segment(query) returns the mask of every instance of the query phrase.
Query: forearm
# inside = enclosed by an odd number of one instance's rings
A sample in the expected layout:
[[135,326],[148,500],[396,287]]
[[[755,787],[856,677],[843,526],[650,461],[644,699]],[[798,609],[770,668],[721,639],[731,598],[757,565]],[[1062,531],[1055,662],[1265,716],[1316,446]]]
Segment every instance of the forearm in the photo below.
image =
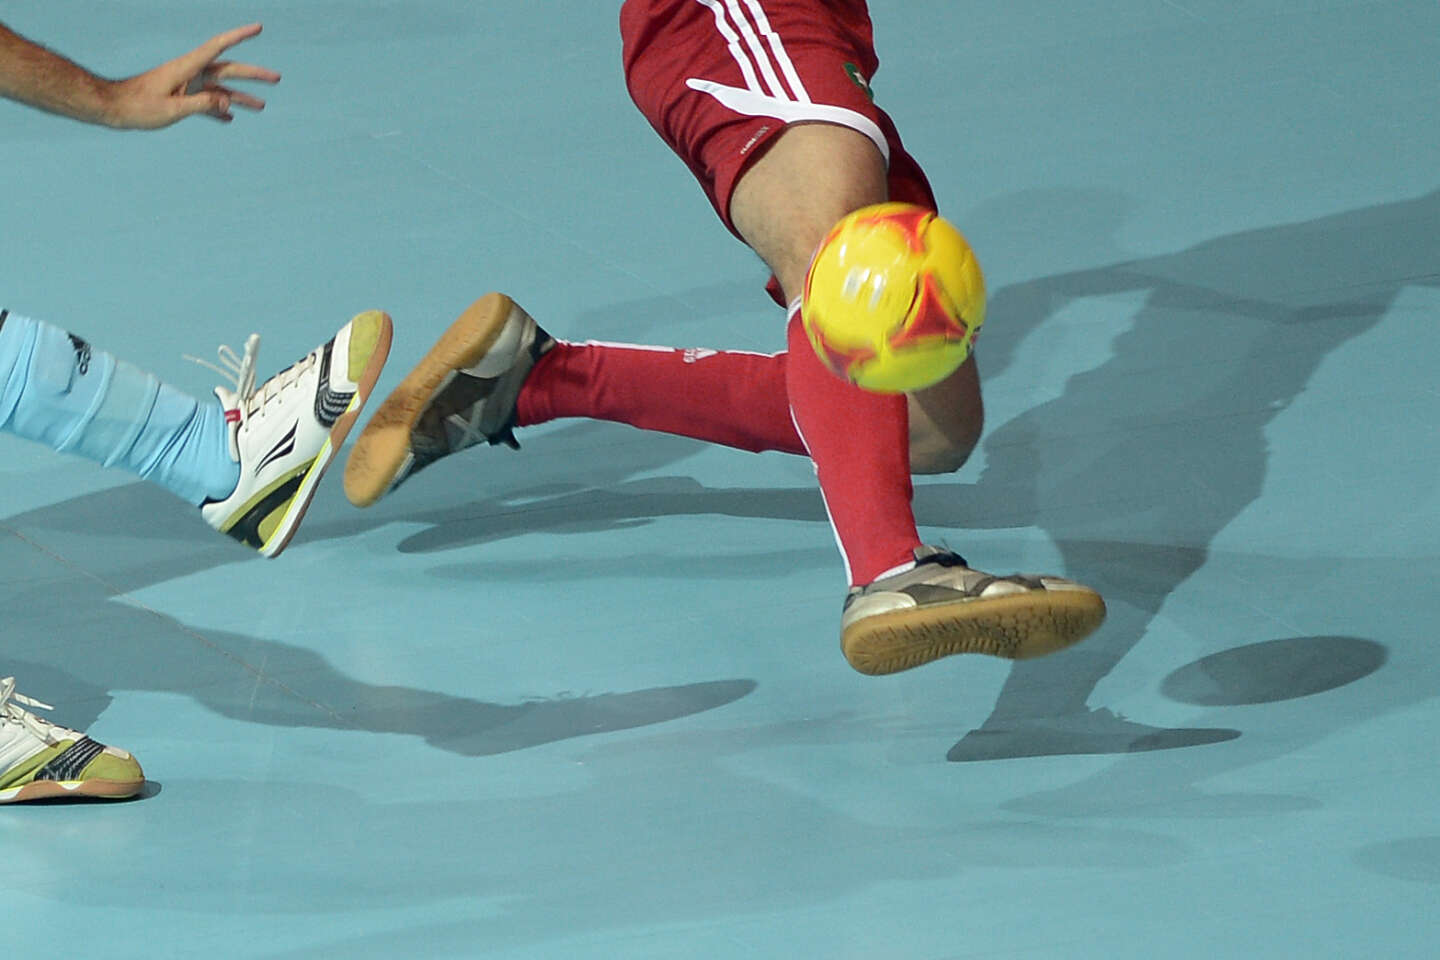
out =
[[0,23],[0,96],[49,112],[96,124],[107,124],[107,95],[111,87],[110,81],[97,76],[75,63],[22,37]]

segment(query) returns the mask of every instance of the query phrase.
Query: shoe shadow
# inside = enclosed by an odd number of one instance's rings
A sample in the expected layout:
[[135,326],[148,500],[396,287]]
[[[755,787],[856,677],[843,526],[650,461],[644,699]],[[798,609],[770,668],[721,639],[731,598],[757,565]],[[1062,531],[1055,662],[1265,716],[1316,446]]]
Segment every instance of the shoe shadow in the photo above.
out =
[[[993,427],[984,441],[985,464],[976,486],[952,504],[945,489],[917,489],[917,515],[936,512],[960,526],[1038,526],[1056,544],[1065,570],[1099,589],[1110,600],[1111,617],[1100,632],[1069,652],[1015,664],[987,721],[952,747],[950,759],[971,760],[1059,753],[1131,752],[1232,741],[1238,731],[1152,728],[1089,706],[1097,685],[1146,634],[1164,601],[1211,560],[1212,540],[1261,495],[1270,447],[1265,433],[1274,418],[1304,391],[1325,359],[1380,323],[1402,291],[1411,285],[1440,286],[1440,190],[1415,199],[1221,237],[1178,253],[1020,283],[996,292],[979,361],[988,379],[1016,367],[1040,322],[1085,301],[1118,303],[1129,313],[1094,367],[1069,377],[1060,395]],[[1347,683],[1384,664],[1383,649],[1368,640],[1314,638],[1240,648],[1217,661],[1250,673],[1275,696],[1302,696],[1313,650],[1334,647],[1359,666],[1337,679]],[[1199,676],[1216,665],[1202,661],[1167,681],[1166,694],[1201,690]],[[1291,563],[1277,559],[1270,569],[1251,572],[1281,582]]]
[[[1205,707],[1241,706],[1294,700],[1346,686],[1379,670],[1388,658],[1384,645],[1356,637],[1321,636],[1278,639],[1229,649],[1177,668],[1160,682],[1160,693],[1178,702]],[[1006,700],[1007,714],[993,713],[983,726],[969,732],[947,752],[948,761],[967,762],[1046,756],[1134,753],[1220,743],[1238,738],[1241,731],[1222,728],[1160,728],[1133,721],[1107,710],[1073,705],[1073,691],[1056,691],[1030,685]],[[1057,703],[1068,704],[1059,712],[1053,712]]]
[[1159,728],[1131,721],[1103,708],[1068,715],[1024,718],[1009,726],[987,725],[969,732],[947,752],[946,759],[952,762],[974,762],[1049,756],[1118,754],[1182,748],[1223,742],[1239,738],[1239,730],[1212,728]]

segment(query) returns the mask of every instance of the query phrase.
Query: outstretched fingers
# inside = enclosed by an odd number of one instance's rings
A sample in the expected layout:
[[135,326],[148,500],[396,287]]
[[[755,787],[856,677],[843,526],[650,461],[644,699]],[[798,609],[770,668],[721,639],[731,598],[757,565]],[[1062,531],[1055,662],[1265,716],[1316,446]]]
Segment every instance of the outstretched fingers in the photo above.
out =
[[[214,65],[218,58],[232,47],[259,34],[263,26],[257,22],[220,33],[195,49],[173,60],[167,66],[186,78],[195,76],[208,67]],[[279,80],[279,74],[265,68],[236,65],[255,72],[247,78],[274,82]]]
[[217,80],[233,80],[238,79],[258,81],[273,84],[280,80],[280,74],[276,71],[253,64],[224,60],[217,60],[208,65],[206,72]]
[[160,68],[174,84],[174,88],[182,94],[177,105],[182,116],[203,113],[227,123],[234,118],[230,108],[237,106],[256,111],[265,109],[265,101],[261,98],[230,86],[220,81],[246,80],[273,84],[280,80],[280,74],[272,69],[249,63],[217,59],[224,51],[261,32],[259,23],[233,29],[217,35],[199,47]]
[[264,110],[266,100],[220,82],[227,79],[259,80],[273,83],[278,81],[278,74],[266,69],[249,65],[222,61],[207,66],[197,75],[189,79],[183,91],[186,99],[190,101],[185,107],[189,113],[205,112],[223,119],[229,119],[229,107],[236,106],[255,111]]
[[225,122],[232,119],[231,108],[237,106],[260,111],[266,105],[263,99],[232,87],[234,81],[278,82],[281,74],[268,68],[252,64],[219,59],[228,49],[260,33],[262,25],[255,23],[218,34],[194,50],[139,75],[109,84],[101,121],[120,128],[154,129],[170,125],[188,116],[204,114]]

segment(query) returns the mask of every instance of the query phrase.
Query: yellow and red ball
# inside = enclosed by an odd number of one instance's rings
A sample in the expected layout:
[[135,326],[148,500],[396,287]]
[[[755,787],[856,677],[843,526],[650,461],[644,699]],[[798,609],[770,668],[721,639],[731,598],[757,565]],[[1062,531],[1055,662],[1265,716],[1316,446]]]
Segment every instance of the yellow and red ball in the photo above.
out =
[[839,376],[869,391],[904,394],[941,382],[966,360],[984,319],[986,297],[983,275],[968,242],[950,223],[924,207],[892,202],[859,209],[837,223],[818,247],[807,273],[802,302],[802,320],[809,340],[824,364]]

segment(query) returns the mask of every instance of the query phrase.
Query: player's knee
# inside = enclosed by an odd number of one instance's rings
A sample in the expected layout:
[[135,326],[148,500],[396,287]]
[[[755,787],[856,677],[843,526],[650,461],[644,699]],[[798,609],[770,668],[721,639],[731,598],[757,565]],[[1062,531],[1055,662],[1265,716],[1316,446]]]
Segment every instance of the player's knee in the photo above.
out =
[[984,405],[976,366],[972,355],[952,376],[930,388],[909,395],[907,405],[912,473],[935,474],[955,472],[966,463],[981,439],[984,423]]
[[884,158],[867,136],[845,127],[827,123],[802,123],[787,127],[743,174],[731,194],[730,217],[743,239],[770,265],[789,299],[799,295],[809,260],[822,239],[838,220],[857,208],[884,201],[888,196]]
[[947,434],[943,434],[936,430],[913,432],[910,443],[911,471],[916,474],[934,475],[956,472],[966,463],[978,444],[982,431],[983,424],[977,420]]
[[927,447],[917,450],[912,445],[911,456],[911,465],[912,473],[926,475],[936,475],[956,472],[967,462],[976,445],[974,442],[967,444],[951,444],[941,447]]

